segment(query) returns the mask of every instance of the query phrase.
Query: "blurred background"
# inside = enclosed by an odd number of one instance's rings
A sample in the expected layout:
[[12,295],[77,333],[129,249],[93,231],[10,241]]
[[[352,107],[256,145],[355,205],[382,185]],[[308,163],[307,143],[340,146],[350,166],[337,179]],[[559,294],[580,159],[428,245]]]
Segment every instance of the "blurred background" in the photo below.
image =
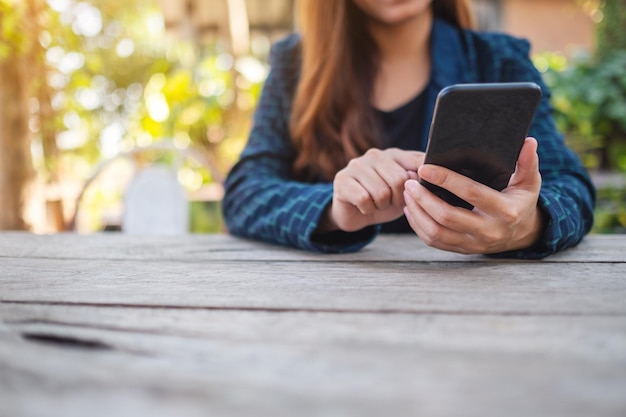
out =
[[[0,0],[0,230],[28,230],[39,234],[72,231],[84,233],[121,229],[140,175],[144,184],[160,180],[151,192],[155,196],[171,191],[185,202],[186,212],[182,217],[187,232],[210,233],[224,231],[219,208],[223,179],[245,144],[260,90],[268,71],[267,58],[272,43],[294,30],[295,0]],[[472,0],[480,29],[506,32],[531,40],[534,62],[552,88],[557,121],[571,146],[579,155],[599,186],[600,198],[596,213],[595,233],[624,233],[626,224],[626,0]],[[144,221],[151,220],[147,213],[162,210],[163,203],[143,207]],[[161,171],[149,171],[157,165]]]

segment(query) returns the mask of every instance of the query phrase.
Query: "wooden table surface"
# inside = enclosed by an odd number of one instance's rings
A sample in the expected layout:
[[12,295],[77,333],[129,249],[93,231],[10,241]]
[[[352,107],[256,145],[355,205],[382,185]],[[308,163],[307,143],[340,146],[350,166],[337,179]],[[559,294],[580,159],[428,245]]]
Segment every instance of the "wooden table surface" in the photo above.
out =
[[382,236],[360,253],[343,255],[314,254],[218,235],[195,235],[172,237],[137,237],[119,234],[38,236],[22,233],[1,233],[0,238],[0,417],[37,416],[430,416],[626,416],[626,236],[588,236],[580,246],[542,261],[496,260],[480,256],[463,256],[430,249],[413,236]]

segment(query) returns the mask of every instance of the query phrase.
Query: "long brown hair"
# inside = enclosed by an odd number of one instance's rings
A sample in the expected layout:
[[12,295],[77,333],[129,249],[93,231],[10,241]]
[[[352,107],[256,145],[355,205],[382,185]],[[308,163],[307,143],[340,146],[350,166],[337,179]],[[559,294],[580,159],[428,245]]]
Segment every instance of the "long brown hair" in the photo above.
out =
[[[329,180],[352,159],[363,154],[367,149],[379,145],[380,129],[374,116],[371,101],[377,69],[378,52],[376,46],[367,29],[365,14],[350,0],[299,0],[299,20],[302,48],[302,62],[300,79],[295,94],[290,126],[291,137],[298,153],[292,169],[297,179],[312,180],[321,178]],[[473,21],[469,0],[434,0],[432,5],[434,14],[460,28],[473,27]]]

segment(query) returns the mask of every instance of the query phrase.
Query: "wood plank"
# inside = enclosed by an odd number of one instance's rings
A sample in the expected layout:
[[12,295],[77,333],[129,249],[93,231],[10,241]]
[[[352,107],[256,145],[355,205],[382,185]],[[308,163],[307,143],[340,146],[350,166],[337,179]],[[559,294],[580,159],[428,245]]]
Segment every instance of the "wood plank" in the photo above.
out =
[[[539,415],[564,416],[622,416],[626,410],[625,338],[623,318],[584,317],[580,320],[557,317],[479,317],[313,313],[221,312],[94,308],[82,307],[2,306],[2,315],[12,325],[0,325],[0,414],[49,416],[152,415],[231,415],[286,416],[343,415],[347,416],[402,415],[439,416],[516,416]],[[103,341],[111,350],[81,350],[37,344],[18,337],[19,332],[63,335]],[[132,326],[147,326],[150,333],[141,333]],[[90,322],[111,327],[107,329],[88,327]]]
[[303,262],[175,261],[127,261],[17,258],[4,258],[0,280],[0,301],[52,303],[72,303],[212,308],[371,311],[470,313],[609,315],[624,315],[626,311],[626,283],[623,264],[611,263],[585,264],[569,264],[566,270],[560,263],[527,263],[522,267],[516,263],[503,263],[333,262],[324,264]]
[[224,340],[240,343],[284,343],[304,345],[363,345],[380,347],[409,346],[439,350],[458,351],[479,351],[487,353],[513,353],[520,352],[570,356],[601,361],[626,362],[626,316],[553,316],[541,317],[522,315],[453,315],[392,313],[388,314],[364,313],[237,311],[186,309],[76,306],[60,305],[28,305],[0,303],[0,316],[13,332],[57,335],[119,346],[109,338],[101,338],[101,334],[147,334],[166,335],[197,339]]
[[589,237],[580,247],[541,262],[498,261],[483,257],[465,257],[429,249],[415,238],[381,236],[370,248],[356,254],[334,256],[313,254],[237,239],[225,235],[149,238],[108,235],[85,236],[69,235],[40,236],[5,233],[0,235],[0,416],[211,415],[300,416],[328,415],[513,416],[622,416],[626,414],[626,285],[623,269],[624,238]]
[[[80,259],[142,260],[181,260],[208,262],[216,260],[266,260],[324,262],[369,262],[388,261],[411,262],[462,262],[473,261],[502,263],[506,261],[496,260],[482,256],[466,256],[433,249],[427,246],[414,235],[381,235],[370,245],[358,253],[337,255],[318,254],[237,238],[227,235],[149,236],[132,236],[110,233],[86,235],[62,234],[40,236],[16,232],[2,232],[0,236],[0,259],[14,257],[29,258]],[[585,238],[579,246],[547,258],[541,262],[575,262],[626,262],[626,235],[592,235]]]

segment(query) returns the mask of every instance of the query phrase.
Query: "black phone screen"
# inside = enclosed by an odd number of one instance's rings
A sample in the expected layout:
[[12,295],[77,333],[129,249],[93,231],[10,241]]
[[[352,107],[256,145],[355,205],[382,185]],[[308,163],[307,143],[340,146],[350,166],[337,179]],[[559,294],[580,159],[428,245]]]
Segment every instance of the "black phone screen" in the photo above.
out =
[[[518,156],[541,98],[541,89],[537,84],[528,82],[518,83],[458,84],[445,88],[439,93],[430,130],[425,159],[425,163],[439,165],[453,170],[499,191],[506,187],[514,170]],[[473,209],[472,205],[446,190],[420,179],[421,183],[442,199],[453,205]]]

